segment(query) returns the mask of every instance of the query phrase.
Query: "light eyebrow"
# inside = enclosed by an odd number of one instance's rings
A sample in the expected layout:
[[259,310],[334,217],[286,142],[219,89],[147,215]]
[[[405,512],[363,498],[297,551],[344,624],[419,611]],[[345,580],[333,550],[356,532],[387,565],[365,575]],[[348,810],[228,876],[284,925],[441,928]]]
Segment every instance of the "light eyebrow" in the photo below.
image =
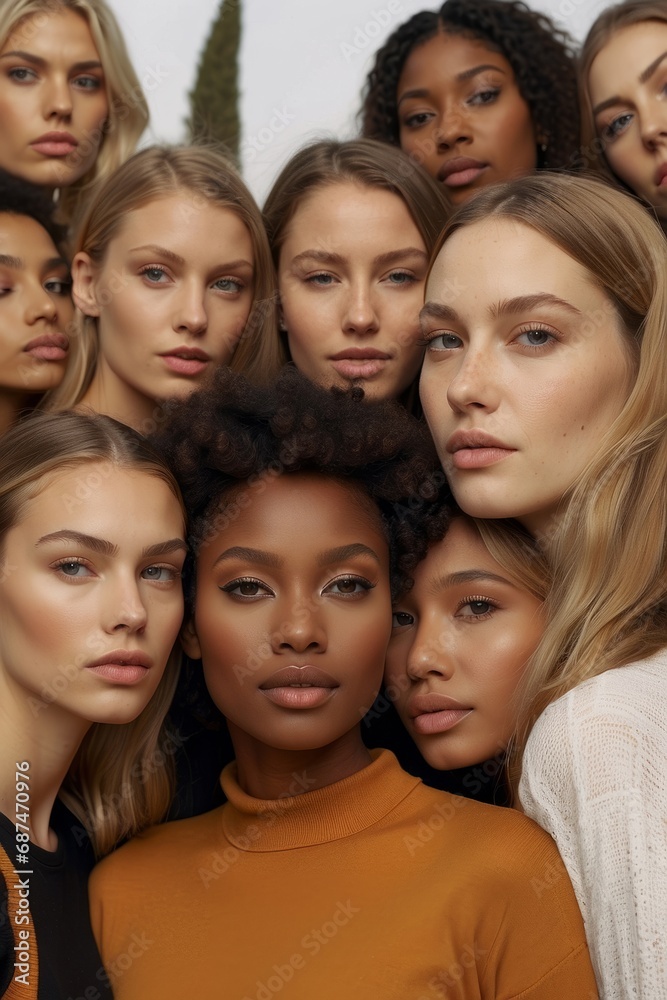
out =
[[109,541],[72,530],[64,529],[59,531],[50,533],[39,538],[35,545],[38,546],[55,541],[70,541],[107,556],[115,556],[118,552],[118,547]]
[[43,67],[47,65],[46,60],[40,57],[23,50],[13,50],[9,52],[3,53],[0,57],[0,59],[19,58],[38,66]]
[[179,551],[187,551],[187,545],[184,539],[180,538],[175,538],[152,545],[144,548],[142,554],[143,557],[152,557],[164,555]]
[[130,252],[134,253],[142,251],[149,251],[176,264],[183,265],[185,262],[184,258],[172,251],[154,244],[149,244],[136,247],[131,249]]
[[309,249],[295,256],[292,260],[292,264],[300,263],[304,260],[310,259],[325,264],[343,264],[343,258],[340,254],[316,249]]
[[401,262],[409,258],[419,258],[420,260],[427,260],[428,256],[426,252],[414,247],[406,247],[385,253],[377,256],[374,260],[375,264],[381,266],[386,266]]
[[470,583],[484,581],[498,583],[511,586],[516,586],[509,579],[482,569],[471,569],[441,576],[432,580],[430,584],[430,589],[432,593],[436,594],[441,590]]
[[494,318],[509,314],[513,314],[529,310],[537,309],[543,306],[550,306],[562,309],[578,316],[582,315],[580,311],[570,303],[563,299],[550,293],[539,292],[532,295],[515,297],[498,303],[491,308],[491,313]]
[[319,554],[317,560],[318,566],[324,567],[333,563],[340,562],[358,555],[370,555],[379,565],[380,559],[373,549],[361,543],[353,543],[324,551]]
[[221,553],[216,559],[213,565],[215,566],[224,561],[236,558],[250,563],[254,563],[272,568],[280,568],[283,564],[282,559],[273,553],[242,546],[233,546]]
[[0,254],[0,265],[1,265],[15,269],[24,269],[24,263],[21,258],[10,255]]

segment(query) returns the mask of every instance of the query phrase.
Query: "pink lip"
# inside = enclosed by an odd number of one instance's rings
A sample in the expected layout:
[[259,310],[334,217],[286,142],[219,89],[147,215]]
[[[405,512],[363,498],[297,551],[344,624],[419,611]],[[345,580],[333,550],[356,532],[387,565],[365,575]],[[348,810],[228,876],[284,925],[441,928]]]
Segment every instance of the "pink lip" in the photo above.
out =
[[64,334],[58,333],[54,333],[41,336],[33,339],[23,348],[23,352],[31,354],[34,357],[46,361],[61,361],[66,359],[69,346],[69,340]]
[[456,469],[472,469],[483,468],[494,464],[508,457],[516,451],[486,433],[479,430],[472,429],[467,431],[457,431],[451,436],[446,445],[446,451],[453,455],[453,464]]
[[660,166],[656,172],[655,177],[655,183],[657,187],[663,186],[667,178],[667,161]]
[[409,702],[408,713],[412,720],[412,725],[417,733],[424,735],[448,731],[456,725],[472,712],[472,708],[463,706],[455,700],[443,695],[432,692],[424,695],[418,695]]
[[137,683],[143,679],[152,666],[153,661],[150,657],[139,651],[131,651],[119,649],[111,652],[91,663],[86,665],[86,668],[107,679],[117,683],[128,685]]
[[75,137],[67,132],[61,132],[53,131],[44,134],[30,144],[34,149],[46,156],[65,156],[74,151],[77,147],[79,143]]
[[453,187],[465,186],[473,182],[487,168],[488,164],[469,157],[457,157],[444,163],[438,172],[437,179],[448,186]]
[[199,375],[204,371],[211,360],[211,356],[199,348],[180,347],[160,355],[171,370],[177,374],[189,377],[194,377]]
[[366,379],[374,377],[382,371],[392,356],[387,353],[371,348],[354,348],[350,347],[330,357],[331,365],[341,377],[351,380],[358,379]]
[[266,697],[280,707],[301,709],[316,708],[330,699],[339,685],[337,681],[325,671],[311,665],[300,667],[291,665],[277,671],[261,684],[259,688]]

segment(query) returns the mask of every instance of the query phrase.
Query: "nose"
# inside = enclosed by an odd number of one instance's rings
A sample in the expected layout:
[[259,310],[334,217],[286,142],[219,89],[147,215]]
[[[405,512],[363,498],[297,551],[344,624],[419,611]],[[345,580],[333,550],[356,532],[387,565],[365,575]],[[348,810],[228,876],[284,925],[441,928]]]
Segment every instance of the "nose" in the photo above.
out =
[[663,103],[658,107],[652,107],[641,116],[641,135],[643,144],[651,151],[655,150],[658,145],[667,143],[667,109]]
[[308,604],[294,604],[290,616],[279,623],[272,635],[272,650],[277,653],[320,653],[325,651],[327,647],[327,634],[322,617],[322,610],[312,602]]
[[437,124],[434,139],[439,150],[446,150],[460,144],[470,142],[472,137],[467,117],[457,105],[444,110]]
[[124,578],[115,583],[115,592],[109,595],[106,605],[107,611],[107,619],[106,630],[109,634],[124,632],[128,634],[142,633],[147,623],[147,608],[136,580],[128,580]]
[[53,74],[48,76],[44,90],[44,101],[43,110],[45,119],[55,118],[59,120],[68,120],[72,113],[72,95],[69,82],[66,77],[59,74]]
[[185,281],[182,285],[178,299],[173,325],[174,331],[193,336],[201,336],[207,331],[208,319],[202,287],[198,281]]
[[52,296],[43,287],[40,282],[36,282],[30,294],[27,298],[25,310],[25,320],[28,325],[33,325],[41,320],[45,321],[50,324],[54,322],[57,318],[58,313],[57,306]]
[[454,372],[447,388],[447,399],[454,412],[462,412],[470,408],[479,408],[494,411],[498,405],[499,400],[497,382],[494,372],[494,363],[489,352],[482,349],[463,348],[458,367]]
[[376,333],[379,329],[380,323],[370,283],[363,281],[356,284],[350,288],[349,296],[346,301],[342,323],[342,330],[348,334],[363,336]]
[[424,679],[429,676],[436,676],[442,679],[450,679],[454,672],[453,663],[447,653],[444,637],[441,630],[442,624],[441,620],[431,623],[422,619],[409,652],[406,668],[408,676],[415,681]]

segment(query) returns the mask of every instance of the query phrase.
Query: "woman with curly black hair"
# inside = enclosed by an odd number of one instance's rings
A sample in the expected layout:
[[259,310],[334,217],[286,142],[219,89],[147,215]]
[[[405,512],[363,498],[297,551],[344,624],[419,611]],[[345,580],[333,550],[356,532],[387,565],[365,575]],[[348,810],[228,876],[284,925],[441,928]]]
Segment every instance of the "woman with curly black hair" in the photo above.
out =
[[[396,402],[364,401],[358,389],[333,395],[288,369],[274,388],[254,389],[240,376],[220,370],[209,389],[184,403],[162,435],[193,515],[194,601],[183,639],[187,655],[200,662],[211,697],[226,715],[237,758],[221,774],[226,804],[201,817],[165,825],[125,846],[92,874],[92,921],[117,1000],[221,996],[263,1000],[287,988],[291,1000],[381,1000],[454,991],[458,997],[519,997],[597,996],[574,894],[551,839],[518,812],[471,802],[429,788],[403,770],[389,751],[368,752],[360,737],[360,719],[379,689],[391,626],[391,591],[402,589],[411,560],[406,535],[394,533],[395,505],[435,496],[430,442]],[[549,892],[535,891],[547,871]]]
[[578,164],[579,118],[573,41],[546,17],[517,0],[446,0],[439,12],[419,12],[398,28],[379,51],[367,80],[361,116],[363,136],[400,146],[445,186],[455,204],[465,201],[481,188],[544,168],[575,168]]

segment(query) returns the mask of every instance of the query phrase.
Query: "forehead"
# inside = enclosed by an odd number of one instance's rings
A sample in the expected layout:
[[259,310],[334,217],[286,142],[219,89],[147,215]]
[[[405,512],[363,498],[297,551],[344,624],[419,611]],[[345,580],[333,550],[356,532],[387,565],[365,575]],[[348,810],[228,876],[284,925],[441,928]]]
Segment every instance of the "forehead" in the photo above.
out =
[[421,594],[432,588],[433,583],[448,575],[473,569],[482,569],[501,574],[501,568],[485,546],[475,525],[467,517],[457,516],[452,519],[444,537],[429,546],[426,557],[417,566],[414,573],[415,589],[416,593]]
[[66,8],[50,10],[45,3],[45,9],[29,15],[20,20],[14,27],[0,51],[4,52],[16,48],[44,58],[49,61],[55,58],[74,62],[100,58],[87,20],[83,13]]
[[587,270],[557,245],[531,227],[507,218],[498,217],[479,221],[458,230],[447,240],[433,265],[427,284],[426,299],[446,303],[459,311],[478,304],[493,302],[500,303],[510,298],[545,293],[556,295],[568,301],[580,298],[582,306],[593,308],[606,299]]
[[402,91],[416,87],[427,76],[432,87],[449,86],[458,82],[457,78],[459,74],[478,66],[487,65],[501,70],[513,79],[514,75],[511,65],[502,53],[483,40],[460,34],[441,31],[435,36],[417,46],[410,54],[402,71],[399,82],[399,98]]
[[360,542],[373,549],[385,564],[388,559],[388,547],[379,512],[374,503],[355,485],[319,474],[298,473],[270,476],[225,492],[212,521],[224,524],[222,528],[199,549],[199,565],[211,564],[226,547],[240,545],[277,553],[287,564],[312,562],[314,554],[326,549]]
[[128,212],[111,240],[111,250],[116,246],[124,250],[133,246],[158,243],[168,249],[194,245],[200,253],[217,255],[221,250],[227,255],[231,253],[235,256],[252,256],[252,242],[250,234],[243,221],[232,207],[213,202],[188,189],[180,189],[152,199]]
[[371,187],[352,181],[342,181],[320,186],[307,193],[299,202],[287,227],[285,242],[316,239],[321,248],[326,249],[334,234],[337,241],[343,236],[351,239],[358,233],[368,233],[369,227],[373,227],[373,240],[377,240],[377,234],[386,233],[387,238],[400,237],[401,246],[417,240],[417,245],[423,245],[418,229],[403,199],[396,193],[380,188]]
[[11,213],[0,212],[0,254],[21,257],[24,261],[39,260],[46,258],[60,257],[59,253],[47,231],[35,220],[28,216]]
[[595,105],[615,94],[622,96],[621,91],[632,86],[638,86],[640,74],[662,55],[667,52],[667,21],[647,20],[617,30],[608,39],[593,61],[589,73],[589,85],[591,93],[591,103]]

